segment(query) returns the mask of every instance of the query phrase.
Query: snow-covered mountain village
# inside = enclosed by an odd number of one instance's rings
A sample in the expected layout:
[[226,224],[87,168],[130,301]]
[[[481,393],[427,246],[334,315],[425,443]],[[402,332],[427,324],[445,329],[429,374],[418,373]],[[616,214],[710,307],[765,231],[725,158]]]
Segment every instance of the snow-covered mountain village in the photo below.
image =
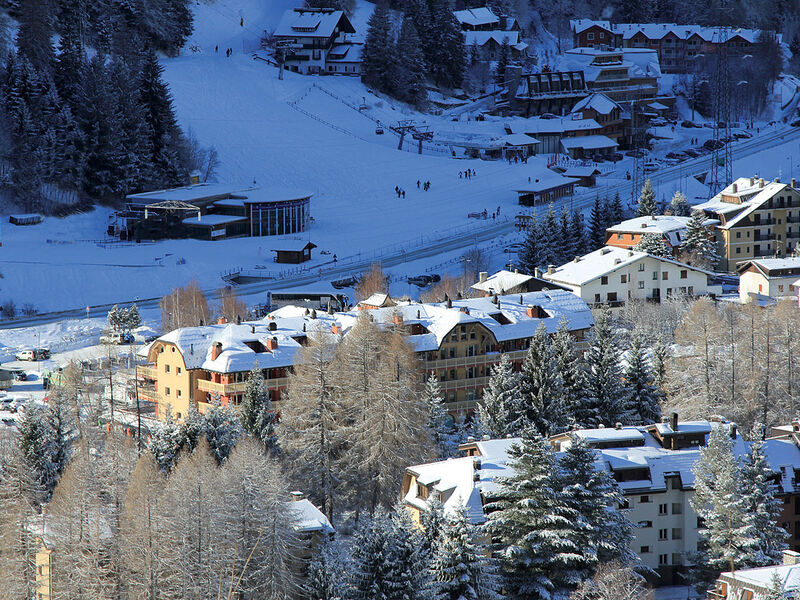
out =
[[800,598],[800,11],[800,0],[550,0],[0,0],[0,597],[23,600],[767,600]]

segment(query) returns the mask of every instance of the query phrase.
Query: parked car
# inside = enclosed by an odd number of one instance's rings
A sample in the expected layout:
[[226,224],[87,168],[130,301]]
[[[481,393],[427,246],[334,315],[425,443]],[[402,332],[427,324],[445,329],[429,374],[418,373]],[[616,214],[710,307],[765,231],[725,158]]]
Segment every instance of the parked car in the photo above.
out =
[[617,162],[623,160],[624,156],[620,153],[613,153],[608,156],[608,160],[613,162]]
[[130,332],[126,332],[110,331],[112,332],[107,332],[100,336],[99,340],[101,344],[126,344],[133,343],[135,337]]
[[27,381],[28,377],[27,373],[23,370],[19,369],[16,369],[11,371],[17,381]]
[[684,151],[683,150],[683,154],[689,157],[694,158],[701,156],[699,152],[693,149],[688,149]]
[[671,159],[676,159],[680,160],[683,159],[683,155],[682,157],[680,153],[672,152],[670,152],[666,154],[666,158]]
[[790,125],[792,127],[800,127],[800,119],[798,119],[796,120],[791,122]]
[[425,287],[431,283],[431,277],[427,275],[422,275],[418,276],[407,277],[407,283],[415,285],[419,287]]
[[550,120],[558,118],[558,116],[552,113],[543,113],[540,117],[541,119]]
[[35,354],[33,349],[25,349],[20,351],[15,354],[15,359],[18,361],[32,361],[36,360],[35,358]]
[[666,126],[667,124],[667,120],[662,117],[658,117],[651,120],[650,123],[653,126]]
[[738,131],[733,134],[734,139],[735,138],[740,139],[747,139],[752,138],[752,134],[750,132],[744,131]]
[[625,153],[626,156],[637,158],[643,158],[645,155],[645,151],[640,149],[636,149],[634,150],[630,150],[626,152]]
[[720,148],[724,146],[724,142],[720,140],[709,139],[703,143],[703,147],[709,150],[712,150]]
[[643,170],[645,173],[652,172],[656,171],[661,168],[661,164],[654,160],[650,160],[645,162],[643,166]]
[[514,243],[509,245],[504,248],[504,253],[517,253],[521,251],[523,247],[523,243]]

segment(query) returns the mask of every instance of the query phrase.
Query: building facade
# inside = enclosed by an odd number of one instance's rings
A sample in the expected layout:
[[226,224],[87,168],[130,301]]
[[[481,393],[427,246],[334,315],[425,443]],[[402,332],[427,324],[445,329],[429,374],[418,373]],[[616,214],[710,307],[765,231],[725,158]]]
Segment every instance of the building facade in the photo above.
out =
[[771,182],[755,177],[737,179],[709,201],[694,207],[705,212],[708,217],[720,221],[714,230],[720,256],[719,269],[735,272],[738,264],[747,260],[768,257],[783,257],[791,254],[797,249],[800,238],[800,191],[796,187],[796,182],[793,178],[788,184],[780,182],[777,178]]
[[672,251],[673,256],[677,257],[682,243],[683,243],[690,218],[666,215],[654,215],[629,219],[606,229],[606,245],[629,250],[633,250],[640,241],[643,235],[648,234],[659,235]]
[[360,70],[360,45],[355,43],[350,36],[357,32],[343,11],[326,8],[297,8],[285,12],[273,35],[275,41],[279,49],[279,54],[283,53],[284,69],[303,74],[358,74]]
[[589,91],[603,93],[614,101],[624,103],[659,98],[659,85],[661,70],[657,53],[651,50],[636,48],[611,50],[588,47],[579,47],[568,51],[564,55],[565,64],[571,69],[582,69]]
[[597,307],[605,305],[615,309],[630,300],[651,301],[658,302],[671,296],[695,297],[708,295],[715,296],[722,292],[721,286],[711,282],[714,273],[670,259],[611,246],[607,246],[557,267],[549,267],[542,277],[547,280],[570,289],[591,305]]
[[800,258],[794,257],[779,258],[755,259],[743,262],[738,265],[739,279],[739,291],[740,299],[743,303],[748,302],[759,296],[766,296],[772,298],[785,298],[789,297],[797,299],[800,288]]

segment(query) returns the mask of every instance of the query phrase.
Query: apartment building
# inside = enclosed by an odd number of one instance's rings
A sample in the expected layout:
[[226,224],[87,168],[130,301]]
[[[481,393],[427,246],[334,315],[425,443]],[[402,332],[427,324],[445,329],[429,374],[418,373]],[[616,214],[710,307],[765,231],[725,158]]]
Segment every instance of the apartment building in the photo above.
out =
[[[722,30],[717,27],[708,27],[696,25],[681,25],[670,23],[613,24],[603,20],[577,19],[569,21],[573,36],[573,43],[576,48],[586,47],[599,49],[616,48],[649,49],[657,53],[660,65],[665,73],[684,73],[692,69],[692,60],[699,56],[716,53],[723,44],[729,54],[742,55],[751,54],[763,31],[755,29],[733,28]],[[782,41],[779,34],[778,41]]]
[[737,269],[739,273],[739,290],[740,300],[744,303],[765,296],[771,298],[797,298],[800,290],[800,257],[788,257],[786,258],[774,258],[756,259],[745,261],[739,264]]
[[661,72],[657,51],[642,48],[604,49],[589,47],[578,47],[564,53],[563,64],[571,70],[579,69],[583,71],[586,83],[590,91],[602,93],[617,102],[627,102],[653,99],[659,95],[659,83]]
[[[742,456],[747,447],[734,425],[701,421],[680,422],[674,413],[668,421],[644,427],[611,427],[577,431],[553,437],[550,441],[557,453],[564,450],[573,442],[573,436],[581,439],[597,451],[597,468],[609,472],[617,482],[625,500],[618,508],[634,524],[632,549],[657,575],[655,581],[661,585],[683,585],[690,554],[698,548],[698,517],[689,503],[694,494],[692,468],[700,457],[700,450],[714,426],[725,426],[734,440],[735,454]],[[465,505],[469,519],[476,524],[485,523],[484,505],[497,490],[498,479],[512,474],[508,451],[511,445],[520,442],[519,438],[471,441],[461,446],[464,457],[408,467],[403,478],[404,504],[418,523],[430,497],[435,496],[442,502],[446,513]]]
[[630,300],[645,300],[657,302],[672,295],[694,297],[708,295],[714,296],[722,292],[721,286],[711,282],[714,273],[672,259],[612,246],[606,246],[558,267],[549,267],[543,278],[571,290],[592,306],[606,305],[615,308]]
[[169,412],[177,419],[183,418],[193,406],[204,412],[216,395],[223,404],[237,405],[241,402],[249,371],[256,365],[262,370],[272,402],[279,402],[288,384],[288,378],[298,351],[307,341],[308,332],[317,331],[331,335],[336,341],[347,334],[363,311],[368,311],[375,323],[387,328],[402,324],[407,332],[406,339],[416,352],[422,369],[439,377],[447,408],[455,416],[473,411],[489,378],[491,367],[499,361],[502,353],[508,354],[519,368],[532,339],[540,325],[553,334],[563,319],[576,340],[582,342],[593,321],[591,311],[585,302],[564,289],[550,290],[436,303],[403,302],[384,297],[372,299],[349,311],[325,313],[303,307],[285,306],[256,321],[229,324],[223,320],[213,325],[178,329],[158,338],[142,351],[148,364],[138,367],[140,400],[154,403],[158,417],[164,419]]
[[709,201],[693,207],[705,212],[707,216],[720,222],[714,229],[720,258],[718,269],[734,272],[738,264],[747,260],[765,257],[781,257],[791,255],[797,248],[800,237],[800,193],[793,178],[788,184],[776,179],[771,182],[755,177],[741,177],[726,187]]
[[342,74],[357,75],[360,71],[360,44],[356,44],[351,36],[357,32],[343,11],[330,8],[295,8],[284,13],[273,35],[276,42],[284,51],[284,69],[304,74]]

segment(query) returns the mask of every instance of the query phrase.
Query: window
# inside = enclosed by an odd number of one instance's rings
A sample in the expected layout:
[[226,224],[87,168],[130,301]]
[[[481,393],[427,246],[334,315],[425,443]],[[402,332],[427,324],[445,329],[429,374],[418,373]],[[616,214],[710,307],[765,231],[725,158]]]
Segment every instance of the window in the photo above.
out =
[[654,522],[647,520],[643,521],[639,521],[638,525],[640,528],[652,528]]
[[688,295],[690,296],[694,296],[694,291],[693,286],[688,286]]
[[658,279],[658,272],[654,271],[652,274],[652,279],[657,281]]
[[780,285],[778,286],[779,288],[779,292],[783,292],[784,290],[784,285]]
[[688,270],[684,269],[680,271],[680,278],[683,279],[687,279],[688,277]]
[[650,547],[648,546],[641,546],[640,549],[640,554],[646,554],[651,552]]
[[666,281],[667,279],[668,281],[668,274],[670,274],[666,271],[664,272],[662,272],[662,280]]
[[587,39],[590,40],[594,40],[594,34],[593,32],[589,32],[587,35]]
[[677,540],[681,540],[682,538],[682,529],[678,528],[673,528],[672,531],[672,538],[670,539]]
[[608,302],[616,302],[617,300],[617,292],[610,292],[607,294],[607,298]]
[[644,495],[640,497],[640,503],[651,503],[651,499],[649,495]]
[[622,274],[620,277],[620,282],[623,284],[627,283],[627,276],[626,274]]
[[182,394],[182,392],[179,388],[177,391],[176,389],[176,396],[179,398],[181,398]]
[[668,505],[665,503],[661,504],[659,504],[659,515],[667,515],[668,513]]
[[608,283],[608,277],[606,276],[602,276],[601,279],[601,285],[607,285]]
[[663,541],[668,539],[668,529],[664,528],[659,530],[659,540]]
[[643,281],[639,281],[638,284],[638,289],[644,289],[645,287],[645,282]]
[[740,254],[741,253],[741,249],[742,248],[738,247],[736,249],[736,254]]
[[171,388],[167,387],[165,389],[165,395],[169,396],[170,394],[170,389]]
[[168,373],[170,372],[170,365],[166,364],[164,367],[165,372]]
[[669,564],[668,559],[668,555],[666,554],[660,554],[659,557],[659,565],[667,565]]
[[621,233],[617,233],[616,235],[616,239],[618,240],[622,240],[623,238],[623,234]]
[[740,239],[741,237],[741,233],[742,232],[738,231],[737,230],[735,238]]
[[675,515],[681,515],[682,513],[682,505],[679,503],[672,503],[672,514]]
[[176,374],[179,375],[180,375],[182,371],[180,367],[176,367]]
[[601,300],[601,296],[598,292],[598,294],[595,294],[594,301],[595,304],[600,304]]
[[641,272],[643,272],[645,270],[645,266],[644,263],[640,263],[638,266],[638,270]]

